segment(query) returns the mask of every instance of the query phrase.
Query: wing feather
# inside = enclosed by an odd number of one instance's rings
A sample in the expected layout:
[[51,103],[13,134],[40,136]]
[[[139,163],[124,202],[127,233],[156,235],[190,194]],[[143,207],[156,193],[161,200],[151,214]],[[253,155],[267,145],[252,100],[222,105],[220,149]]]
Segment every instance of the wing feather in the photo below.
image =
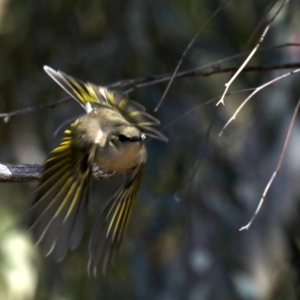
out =
[[74,249],[78,244],[82,236],[89,195],[90,184],[91,180],[91,172],[90,168],[93,158],[95,147],[87,147],[80,149],[75,149],[72,143],[71,132],[67,130],[64,138],[59,146],[50,153],[49,157],[46,161],[46,166],[40,184],[37,189],[35,199],[29,212],[30,226],[32,228],[35,241],[41,244],[42,251],[47,255],[54,252],[54,257],[56,261],[62,260],[69,248]]
[[97,267],[101,267],[104,274],[108,264],[113,262],[118,251],[132,211],[134,206],[141,183],[145,167],[141,165],[131,174],[127,178],[124,184],[114,195],[110,200],[98,219],[93,230],[89,247],[90,258],[89,265],[89,273],[93,273],[96,277]]
[[[167,138],[161,133],[154,129],[149,130],[150,126],[155,126],[160,124],[159,120],[151,115],[145,112],[145,107],[137,102],[131,100],[126,96],[119,92],[113,91],[105,87],[96,85],[89,82],[84,82],[68,75],[63,72],[55,70],[47,66],[43,66],[48,75],[57,83],[83,107],[88,112],[92,111],[91,104],[95,103],[113,108],[119,112],[128,122],[137,127],[143,132],[154,138],[159,139],[163,141],[167,141]],[[57,149],[58,152],[61,149]]]

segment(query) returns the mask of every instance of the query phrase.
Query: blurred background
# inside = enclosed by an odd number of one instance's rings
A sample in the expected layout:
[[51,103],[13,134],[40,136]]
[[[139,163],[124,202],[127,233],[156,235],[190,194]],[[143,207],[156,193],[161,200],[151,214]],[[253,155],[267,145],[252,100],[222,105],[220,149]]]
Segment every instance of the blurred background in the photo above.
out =
[[[169,143],[153,141],[147,144],[149,158],[145,177],[133,215],[117,260],[104,277],[101,273],[96,279],[87,276],[88,244],[90,233],[104,202],[123,178],[115,178],[94,182],[89,219],[84,237],[79,247],[68,254],[62,263],[56,265],[50,257],[44,258],[38,248],[33,246],[29,232],[25,227],[25,216],[32,200],[35,183],[0,183],[0,299],[17,300],[46,299],[57,300],[98,299],[217,300],[238,299],[255,300],[300,299],[299,205],[300,195],[300,122],[296,120],[281,169],[268,193],[261,211],[249,230],[240,232],[239,228],[249,221],[276,166],[294,108],[300,96],[299,75],[291,76],[268,87],[255,96],[226,130],[220,139],[218,133],[250,91],[236,93],[225,98],[226,105],[215,108],[215,102],[204,103],[221,95],[231,73],[203,77],[197,76],[175,80],[158,112],[152,112],[167,86],[167,82],[133,89],[129,96],[145,105],[148,111],[160,119]],[[128,79],[164,74],[173,72],[188,43],[222,2],[217,0],[116,0],[60,1],[0,0],[0,113],[46,103],[64,98],[66,94],[43,70],[43,65],[47,65],[83,80],[105,85]],[[181,70],[193,69],[253,48],[264,28],[266,18],[274,14],[279,1],[259,0],[231,1],[206,25],[182,64]],[[42,164],[47,154],[60,142],[62,131],[54,138],[54,132],[64,121],[83,112],[74,100],[66,104],[13,118],[8,123],[0,122],[0,163],[23,164]],[[273,46],[286,43],[300,43],[300,1],[293,0],[286,6],[270,29],[263,46]],[[249,64],[261,66],[299,62],[300,47],[282,47],[258,52]],[[254,72],[242,73],[230,88],[231,92],[258,86],[288,71],[278,70],[270,72]],[[244,61],[242,56],[214,67],[237,67]],[[181,115],[194,108],[192,113]]]

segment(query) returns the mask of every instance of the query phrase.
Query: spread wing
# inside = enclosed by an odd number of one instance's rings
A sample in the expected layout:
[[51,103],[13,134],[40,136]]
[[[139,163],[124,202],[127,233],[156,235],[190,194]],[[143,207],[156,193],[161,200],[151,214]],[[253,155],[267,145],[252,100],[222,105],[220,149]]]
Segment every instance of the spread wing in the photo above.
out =
[[118,111],[127,121],[136,126],[147,135],[163,141],[167,141],[167,138],[157,130],[150,126],[155,126],[160,124],[159,120],[145,112],[145,107],[138,103],[129,99],[123,94],[88,82],[84,82],[68,75],[60,71],[57,71],[45,65],[44,69],[51,78],[57,83],[83,107],[87,112],[91,111],[93,103],[112,107]]
[[93,273],[96,277],[98,267],[101,267],[104,274],[108,265],[108,264],[113,262],[117,254],[126,228],[138,194],[144,172],[145,166],[141,164],[133,173],[128,175],[124,184],[114,195],[109,201],[97,221],[94,227],[90,241],[89,250],[90,255],[89,266],[89,274]]
[[64,257],[69,249],[73,249],[77,247],[82,237],[84,229],[88,203],[91,179],[91,174],[90,167],[95,150],[93,148],[79,149],[73,149],[71,130],[65,130],[65,136],[60,145],[50,153],[39,185],[36,191],[35,198],[29,213],[29,225],[32,229],[35,241],[40,244],[45,255],[53,254],[56,261],[61,261]]

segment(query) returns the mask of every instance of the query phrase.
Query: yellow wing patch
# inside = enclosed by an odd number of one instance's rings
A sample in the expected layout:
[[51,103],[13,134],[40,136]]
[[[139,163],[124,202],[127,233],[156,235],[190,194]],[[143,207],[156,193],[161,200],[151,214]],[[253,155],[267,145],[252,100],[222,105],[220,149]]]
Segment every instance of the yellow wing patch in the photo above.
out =
[[[81,239],[85,222],[90,187],[91,177],[90,164],[91,166],[91,153],[93,150],[74,149],[72,143],[71,132],[67,130],[64,138],[59,146],[50,153],[49,157],[46,161],[46,166],[40,183],[36,191],[34,202],[29,212],[30,227],[32,228],[35,241],[40,244],[43,251],[47,255],[52,252],[56,261],[61,261],[69,249],[74,249],[78,244]],[[86,165],[85,160],[88,162]]]
[[97,268],[101,266],[104,274],[108,264],[113,262],[118,251],[131,214],[134,206],[141,183],[145,168],[142,164],[131,174],[127,178],[124,184],[109,201],[96,223],[92,233],[89,249],[90,254],[89,267],[89,273],[93,273],[96,277]]

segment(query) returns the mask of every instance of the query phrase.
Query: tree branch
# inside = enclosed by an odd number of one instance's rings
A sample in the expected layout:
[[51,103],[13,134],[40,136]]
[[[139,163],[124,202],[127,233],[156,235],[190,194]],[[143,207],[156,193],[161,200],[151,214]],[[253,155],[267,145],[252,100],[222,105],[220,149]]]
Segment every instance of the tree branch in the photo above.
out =
[[286,136],[283,145],[278,162],[276,168],[266,186],[264,190],[258,205],[251,219],[248,224],[240,228],[239,231],[246,230],[248,230],[251,225],[255,219],[260,210],[262,206],[266,196],[272,184],[281,168],[282,163],[286,150],[287,146],[295,121],[297,115],[300,107],[300,98],[294,110],[293,116],[292,116]]
[[7,113],[0,113],[0,118],[3,118],[4,122],[5,123],[6,123],[13,117],[19,115],[23,115],[32,112],[40,110],[47,108],[53,108],[57,106],[67,102],[71,100],[73,98],[67,97],[56,101],[50,102],[45,104],[41,104],[34,106],[29,107],[14,111]]
[[[44,165],[34,164],[0,164],[0,182],[32,182],[40,180],[42,173],[44,169]],[[109,172],[99,168],[96,164],[93,164],[92,169],[93,178],[96,180],[106,179],[112,176],[118,175],[118,173],[113,172]]]
[[157,112],[170,88],[172,84],[174,79],[175,79],[181,65],[185,57],[192,46],[199,36],[202,31],[205,27],[218,13],[225,4],[227,4],[228,0],[225,0],[215,11],[209,18],[209,19],[205,21],[196,34],[190,42],[183,53],[180,60],[179,61],[168,84],[166,89],[161,98],[154,111]]
[[263,42],[272,24],[281,11],[284,7],[289,1],[290,0],[284,0],[280,7],[279,8],[275,13],[271,19],[267,22],[267,25],[264,30],[260,37],[260,38],[256,45],[243,63],[238,69],[228,82],[225,85],[225,89],[221,98],[217,104],[217,107],[220,103],[224,105],[225,105],[224,100],[225,96],[228,91],[230,86],[233,82],[243,70],[248,63],[257,51]]
[[[121,88],[132,86],[134,87],[125,91],[125,93],[130,93],[135,89],[153,85],[164,82],[169,81],[173,74],[171,73],[167,74],[151,76],[134,79],[127,80],[109,85],[107,87],[114,88],[118,87]],[[236,71],[239,69],[236,67],[228,67],[222,68],[218,65],[212,65],[209,71],[203,71],[203,67],[201,67],[185,71],[179,72],[176,74],[175,79],[198,76],[206,77],[217,74],[227,73],[231,73]],[[251,66],[245,67],[242,71],[243,73],[248,72],[253,72],[257,71],[262,72],[266,72],[284,69],[292,69],[300,67],[300,62],[296,62],[294,63],[289,63],[277,65],[255,66]]]
[[[112,88],[123,88],[131,86],[134,87],[124,92],[129,93],[135,89],[157,84],[170,80],[173,74],[162,74],[164,75],[159,75],[144,77],[122,81],[108,85],[107,87]],[[203,71],[203,67],[198,68],[180,72],[177,73],[175,77],[177,79],[189,77],[198,76],[207,77],[215,74],[230,73],[237,71],[238,67],[232,67],[222,68],[217,65],[211,65],[211,69],[208,71]],[[4,118],[3,119],[6,124],[13,116],[22,115],[47,108],[53,108],[67,102],[71,100],[70,96],[62,99],[48,103],[29,107],[22,109],[6,113],[0,113],[0,118]],[[290,63],[277,65],[255,66],[249,66],[244,68],[242,72],[256,72],[254,71],[266,72],[278,70],[291,69],[295,69],[300,68],[300,62],[296,62],[294,63]],[[289,46],[300,46],[299,44],[289,44]]]
[[300,69],[297,69],[290,72],[277,77],[258,87],[244,100],[238,108],[233,115],[227,122],[223,127],[219,134],[217,135],[220,137],[231,122],[235,119],[238,114],[242,109],[250,100],[253,96],[263,89],[272,84],[282,79],[300,72]]

